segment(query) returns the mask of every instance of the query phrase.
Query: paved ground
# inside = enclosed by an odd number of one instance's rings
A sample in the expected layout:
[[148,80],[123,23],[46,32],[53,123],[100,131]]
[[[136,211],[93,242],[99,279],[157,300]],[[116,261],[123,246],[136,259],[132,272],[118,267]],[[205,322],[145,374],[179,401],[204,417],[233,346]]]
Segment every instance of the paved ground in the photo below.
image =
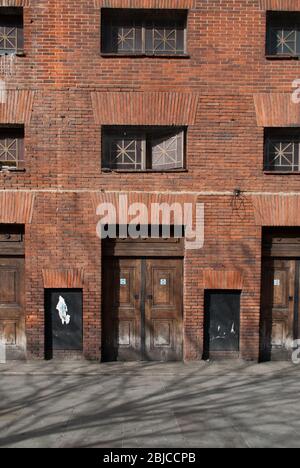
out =
[[253,365],[243,363],[141,364],[118,364],[100,365],[95,363],[41,363],[0,365],[0,447],[145,447],[149,448],[222,447],[300,447],[300,367],[288,363]]

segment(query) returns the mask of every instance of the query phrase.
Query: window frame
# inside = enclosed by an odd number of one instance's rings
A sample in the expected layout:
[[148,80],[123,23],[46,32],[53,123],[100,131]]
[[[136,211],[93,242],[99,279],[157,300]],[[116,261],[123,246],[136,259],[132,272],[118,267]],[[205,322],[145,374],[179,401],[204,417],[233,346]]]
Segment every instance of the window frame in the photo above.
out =
[[[266,59],[285,60],[300,60],[300,12],[282,11],[267,11],[266,24]],[[274,30],[279,28],[283,30],[290,30],[296,32],[296,49],[294,54],[292,51],[289,53],[278,53],[275,49],[274,52],[272,46]]]
[[[0,171],[25,171],[25,130],[24,126],[20,125],[0,125],[0,140],[15,139],[17,143],[17,147],[16,151],[18,152],[18,156],[16,159],[16,164],[14,165],[12,160],[0,160]],[[1,147],[0,149],[0,157],[1,155]],[[9,164],[4,164],[7,162]]]
[[[24,12],[23,7],[10,7],[0,6],[0,28],[15,29],[17,34],[16,41],[16,47],[10,48],[0,48],[0,56],[24,56]],[[16,23],[12,26],[8,26],[7,22]]]
[[[112,126],[106,125],[102,127],[101,138],[102,142],[101,159],[101,168],[103,172],[151,173],[180,172],[186,172],[186,160],[187,138],[187,132],[188,130],[186,126]],[[109,166],[108,159],[106,155],[107,142],[117,138],[121,138],[122,134],[126,133],[126,136],[142,141],[141,160],[141,169],[125,168],[120,168]],[[182,137],[182,144],[181,155],[182,167],[174,168],[166,168],[156,169],[152,167],[152,149],[151,142],[157,138],[161,138],[169,136],[175,136],[180,134]]]
[[[153,9],[107,8],[101,8],[101,55],[105,57],[130,57],[175,58],[190,58],[187,49],[187,37],[188,15],[189,11],[186,9]],[[173,23],[168,17],[168,14],[178,15],[178,18],[173,20],[174,24],[177,22],[183,27],[176,29],[182,29],[183,35],[183,51],[172,53],[172,51],[167,51],[163,53],[155,53],[155,50],[147,51],[146,38],[150,23],[154,24],[155,20],[154,15],[159,15],[165,14],[165,18],[156,18],[163,23],[163,19],[167,23]],[[126,21],[128,25],[134,24],[134,28],[141,28],[141,50],[127,51],[114,51],[112,45],[112,41],[107,39],[112,35],[112,28],[122,24],[126,27]],[[114,19],[119,12],[122,19]],[[155,29],[152,27],[152,31]]]
[[[274,127],[268,128],[268,127],[264,129],[264,156],[263,165],[264,173],[268,174],[281,175],[300,175],[300,128],[278,127]],[[288,165],[282,167],[278,166],[272,169],[270,165],[270,143],[275,144],[284,142],[296,145],[296,152],[297,164],[290,164],[291,167],[297,166],[299,168],[296,170],[288,170],[283,168],[288,168]]]

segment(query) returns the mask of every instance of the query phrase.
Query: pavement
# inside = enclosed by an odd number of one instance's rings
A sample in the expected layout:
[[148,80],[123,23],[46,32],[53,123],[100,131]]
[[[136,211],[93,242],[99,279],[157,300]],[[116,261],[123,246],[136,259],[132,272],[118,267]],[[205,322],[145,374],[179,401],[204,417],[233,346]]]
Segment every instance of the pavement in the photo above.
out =
[[0,448],[69,448],[73,447],[138,448],[300,448],[300,398],[299,394],[300,366],[288,363],[249,364],[244,362],[144,363],[123,363],[99,364],[80,361],[72,362],[44,362],[0,364]]

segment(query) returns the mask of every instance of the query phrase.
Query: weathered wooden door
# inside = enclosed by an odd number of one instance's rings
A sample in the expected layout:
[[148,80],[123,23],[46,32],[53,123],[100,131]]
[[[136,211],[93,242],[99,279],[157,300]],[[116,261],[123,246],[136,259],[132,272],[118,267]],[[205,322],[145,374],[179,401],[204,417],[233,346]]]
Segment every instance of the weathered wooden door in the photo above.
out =
[[25,357],[26,344],[25,329],[24,304],[24,258],[6,257],[0,257],[0,335],[2,343],[4,342],[6,346],[6,359],[19,359]]
[[299,266],[297,261],[292,259],[271,259],[263,259],[262,278],[262,297],[261,320],[261,360],[288,359],[292,351],[292,347],[296,332],[296,322],[297,310],[299,306],[299,276],[298,272]]
[[174,361],[182,359],[182,261],[179,259],[148,259],[146,263],[145,332],[145,358],[149,360],[162,361]]
[[103,345],[102,354],[104,360],[182,360],[182,259],[142,259],[108,258],[103,264],[103,326],[102,341]]
[[104,299],[103,308],[103,329],[102,336],[103,350],[102,355],[103,359],[108,361],[121,360],[141,360],[141,302],[142,298],[141,283],[141,260],[136,259],[108,258],[103,265],[104,272],[103,277],[103,295]]

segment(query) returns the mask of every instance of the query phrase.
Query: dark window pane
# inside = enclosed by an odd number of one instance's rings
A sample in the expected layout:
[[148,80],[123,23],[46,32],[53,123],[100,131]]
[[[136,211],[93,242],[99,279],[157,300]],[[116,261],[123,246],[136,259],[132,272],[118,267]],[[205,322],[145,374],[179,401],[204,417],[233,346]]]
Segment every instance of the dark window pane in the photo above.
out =
[[272,45],[273,49],[276,54],[295,55],[297,52],[297,31],[292,29],[277,28],[272,30],[272,34],[273,36],[272,41]]
[[0,166],[3,167],[14,168],[18,168],[20,163],[24,161],[24,153],[23,142],[24,134],[23,129],[5,128],[0,128]]
[[146,32],[146,54],[172,54],[184,54],[184,33],[183,29],[179,27],[175,24],[156,24],[152,23],[147,25]]
[[112,50],[116,53],[142,53],[142,31],[141,27],[134,25],[119,25],[112,27],[112,39],[111,37]]
[[180,169],[184,167],[185,130],[181,128],[155,127],[144,127],[123,127],[119,129],[116,127],[107,127],[103,129],[103,162],[102,166],[106,168],[120,170],[165,170]]
[[270,171],[293,172],[299,171],[299,146],[300,138],[295,134],[298,132],[293,129],[290,130],[290,135],[288,129],[284,132],[280,130],[271,129],[273,131],[266,131],[265,142],[265,169]]
[[171,55],[182,54],[185,52],[185,39],[186,11],[154,10],[125,10],[111,9],[107,12],[104,8],[102,12],[102,50],[104,53],[127,54]]
[[116,135],[114,136],[105,136],[104,139],[105,140],[104,145],[105,149],[104,160],[104,166],[111,169],[130,170],[140,170],[143,168],[142,149],[142,142],[140,138],[132,136],[128,137],[124,137]]
[[18,50],[23,48],[23,28],[22,9],[16,8],[8,8],[8,9],[0,7],[0,53],[5,54],[15,54]]
[[268,22],[267,26],[268,34],[268,41],[267,48],[268,54],[273,55],[291,56],[300,54],[300,15],[298,14],[282,12],[282,13],[274,12],[268,14]]

